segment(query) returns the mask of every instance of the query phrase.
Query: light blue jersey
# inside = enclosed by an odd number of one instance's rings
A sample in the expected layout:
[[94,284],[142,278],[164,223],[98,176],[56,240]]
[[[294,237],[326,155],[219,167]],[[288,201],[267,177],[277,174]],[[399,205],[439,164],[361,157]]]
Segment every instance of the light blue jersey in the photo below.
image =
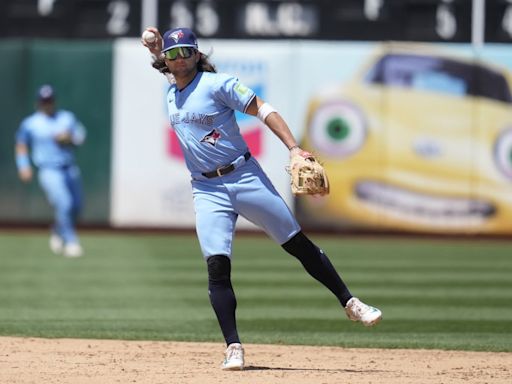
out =
[[170,123],[177,135],[185,157],[186,164],[193,177],[204,172],[210,171],[229,163],[245,153],[248,149],[235,118],[235,110],[245,112],[249,104],[255,96],[254,92],[240,83],[236,78],[228,75],[205,72],[198,72],[193,81],[181,91],[174,85],[170,87],[167,96]]
[[[86,134],[83,125],[78,121],[73,113],[61,109],[50,116],[40,111],[34,113],[23,120],[16,134],[16,143],[26,145],[30,150],[32,160],[38,169],[38,180],[50,204],[54,208],[55,220],[53,231],[65,244],[73,244],[79,241],[74,227],[76,218],[82,208],[82,199],[80,171],[75,163],[74,146],[80,145],[84,142]],[[55,139],[56,135],[69,131],[73,145],[59,144]]]
[[63,110],[58,110],[52,117],[38,111],[24,119],[21,124],[16,136],[16,142],[24,144],[31,147],[31,156],[34,163],[37,167],[74,165],[74,155],[71,147],[59,145],[53,138],[60,133],[70,132],[72,136],[72,140],[75,145],[79,145],[85,140],[85,130],[82,124],[78,121],[73,113]]
[[[251,102],[256,96],[254,92],[240,83],[237,78],[227,75],[199,71],[195,78],[181,92],[175,85],[171,86],[167,95],[169,115],[171,126],[175,130],[185,157],[186,164],[191,173],[196,220],[196,229],[203,256],[223,255],[231,257],[232,243],[237,217],[241,215],[262,229],[279,244],[283,244],[300,231],[300,227],[290,210],[256,160],[248,155],[248,147],[242,136],[235,118],[235,111],[245,112]],[[214,170],[227,166],[231,167],[228,173],[219,175]]]

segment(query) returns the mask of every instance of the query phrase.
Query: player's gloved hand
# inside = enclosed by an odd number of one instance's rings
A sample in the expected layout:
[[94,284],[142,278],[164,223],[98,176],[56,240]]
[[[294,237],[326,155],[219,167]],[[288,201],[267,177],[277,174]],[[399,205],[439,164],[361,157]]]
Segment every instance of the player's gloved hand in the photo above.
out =
[[54,139],[58,144],[63,145],[68,145],[72,144],[72,136],[70,132],[66,131],[67,132],[61,132],[54,136]]
[[309,152],[303,150],[299,147],[290,149],[290,161],[289,172],[291,176],[291,187],[293,195],[307,195],[322,196],[329,193],[329,182],[324,168],[317,160],[314,155]]

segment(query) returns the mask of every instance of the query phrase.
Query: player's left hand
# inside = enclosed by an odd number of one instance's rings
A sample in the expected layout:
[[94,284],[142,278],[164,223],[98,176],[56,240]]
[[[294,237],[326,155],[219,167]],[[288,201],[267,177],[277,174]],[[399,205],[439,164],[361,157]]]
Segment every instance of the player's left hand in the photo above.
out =
[[300,156],[304,158],[313,157],[315,156],[309,152],[304,150],[297,146],[290,150],[290,159],[295,158],[293,157]]
[[328,194],[330,189],[326,172],[322,165],[319,163],[314,155],[298,147],[292,149],[290,152],[290,163],[289,170],[291,177],[291,187],[293,195],[307,195],[322,196]]

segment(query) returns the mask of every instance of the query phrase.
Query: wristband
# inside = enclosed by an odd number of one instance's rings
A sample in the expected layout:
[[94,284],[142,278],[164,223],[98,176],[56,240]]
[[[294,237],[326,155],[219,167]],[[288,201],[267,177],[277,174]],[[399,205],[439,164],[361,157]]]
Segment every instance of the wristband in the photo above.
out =
[[17,154],[16,157],[16,163],[18,170],[20,170],[25,169],[30,167],[30,161],[27,155],[25,154]]
[[296,148],[300,148],[299,147],[298,145],[293,145],[295,146],[292,146],[288,148],[289,150],[290,151],[291,151]]
[[264,103],[258,110],[257,114],[257,118],[262,122],[265,123],[267,116],[273,112],[277,112],[270,104],[266,103]]

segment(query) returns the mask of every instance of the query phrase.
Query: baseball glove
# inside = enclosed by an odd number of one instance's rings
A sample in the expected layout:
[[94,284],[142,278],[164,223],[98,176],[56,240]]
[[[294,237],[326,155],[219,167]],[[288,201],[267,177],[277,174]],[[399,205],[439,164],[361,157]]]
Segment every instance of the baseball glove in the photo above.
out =
[[323,166],[319,163],[315,157],[311,155],[306,157],[301,156],[301,155],[297,153],[292,155],[290,162],[289,172],[291,176],[291,190],[294,195],[325,195],[329,193],[329,183],[326,172]]

